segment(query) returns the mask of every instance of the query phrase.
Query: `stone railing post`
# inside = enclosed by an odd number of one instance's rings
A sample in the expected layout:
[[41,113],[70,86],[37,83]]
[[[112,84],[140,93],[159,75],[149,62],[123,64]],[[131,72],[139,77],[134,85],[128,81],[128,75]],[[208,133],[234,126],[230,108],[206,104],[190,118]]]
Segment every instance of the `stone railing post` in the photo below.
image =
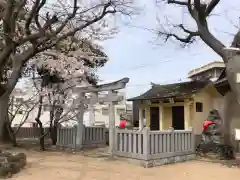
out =
[[143,152],[144,160],[148,160],[150,155],[150,128],[148,127],[144,127],[142,132],[143,136]]
[[192,147],[191,148],[193,153],[195,153],[196,148],[195,147],[195,135],[192,127],[189,128],[189,129],[191,132],[191,143]]
[[174,132],[174,128],[173,127],[169,127],[169,129],[168,129],[170,133],[170,152],[175,152],[175,148],[174,139],[175,141]]

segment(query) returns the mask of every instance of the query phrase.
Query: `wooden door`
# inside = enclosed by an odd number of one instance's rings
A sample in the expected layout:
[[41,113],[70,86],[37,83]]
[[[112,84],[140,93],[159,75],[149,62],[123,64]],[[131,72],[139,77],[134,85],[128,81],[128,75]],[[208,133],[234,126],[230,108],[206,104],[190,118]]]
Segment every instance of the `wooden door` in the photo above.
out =
[[159,127],[160,124],[159,122],[160,120],[159,111],[159,107],[150,107],[150,130],[158,130],[160,129],[160,125]]
[[184,130],[184,106],[173,106],[172,109],[172,127],[177,130]]

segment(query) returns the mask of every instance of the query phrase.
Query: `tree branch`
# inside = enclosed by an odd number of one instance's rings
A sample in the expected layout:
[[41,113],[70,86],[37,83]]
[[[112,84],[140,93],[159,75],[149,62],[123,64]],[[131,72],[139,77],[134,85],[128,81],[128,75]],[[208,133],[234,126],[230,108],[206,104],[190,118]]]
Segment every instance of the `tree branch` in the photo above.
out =
[[22,120],[21,120],[19,125],[15,132],[13,133],[16,135],[22,126],[26,121],[28,118],[30,114],[30,112],[32,112],[34,108],[38,105],[38,102],[34,104],[27,112],[24,116]]
[[31,34],[30,27],[30,25],[32,21],[33,17],[35,17],[37,10],[40,4],[40,0],[35,0],[35,1],[28,16],[26,20],[25,27],[26,34],[29,35]]
[[[111,4],[110,2],[111,2],[110,0],[109,3],[105,4],[104,6],[101,14],[93,19],[88,21],[84,24],[77,27],[73,29],[58,37],[55,41],[51,41],[51,43],[50,44],[46,44],[46,41],[43,41],[43,46],[37,49],[37,53],[41,52],[47,49],[51,48],[64,39],[65,39],[70,36],[73,36],[76,32],[80,31],[85,28],[91,25],[105,17],[108,14],[113,14],[117,12],[114,8],[114,10],[107,10],[108,6],[109,8]],[[50,36],[54,36],[58,30],[56,32],[50,35]]]
[[166,41],[169,37],[173,37],[178,40],[184,43],[192,43],[194,39],[192,39],[196,36],[198,36],[211,48],[219,55],[224,59],[222,60],[226,60],[226,55],[223,49],[225,46],[209,31],[208,26],[207,19],[206,19],[220,1],[221,0],[213,0],[209,3],[208,7],[206,4],[202,4],[200,0],[188,0],[184,1],[168,0],[168,4],[174,4],[186,6],[188,9],[189,13],[195,21],[197,25],[198,31],[196,34],[186,31],[183,26],[179,26],[185,33],[190,34],[186,37],[180,37],[174,34],[164,32],[160,34],[167,36],[166,37]]
[[35,22],[38,28],[41,29],[42,29],[42,27],[39,21],[39,14],[42,7],[46,4],[46,0],[42,0],[38,7],[36,11],[35,18]]
[[175,4],[184,6],[188,6],[188,2],[181,1],[175,0],[168,0],[167,3],[170,4]]
[[206,9],[206,16],[208,16],[210,14],[220,1],[221,0],[212,0],[208,5]]
[[177,26],[174,27],[179,27],[182,31],[186,33],[188,35],[185,37],[179,37],[181,36],[174,34],[176,33],[169,33],[165,31],[159,31],[158,34],[159,36],[163,36],[165,37],[165,41],[169,41],[167,40],[171,37],[173,37],[177,40],[182,42],[186,44],[190,44],[194,42],[195,40],[194,36],[195,37],[200,36],[200,34],[197,30],[196,32],[192,31],[189,30],[184,27],[183,24],[181,24]]
[[6,44],[4,45],[8,46],[8,44],[12,43],[11,35],[12,33],[11,24],[12,14],[14,10],[14,4],[15,4],[14,0],[7,0],[7,2],[6,7],[4,11],[3,24],[3,29],[5,36],[5,42]]

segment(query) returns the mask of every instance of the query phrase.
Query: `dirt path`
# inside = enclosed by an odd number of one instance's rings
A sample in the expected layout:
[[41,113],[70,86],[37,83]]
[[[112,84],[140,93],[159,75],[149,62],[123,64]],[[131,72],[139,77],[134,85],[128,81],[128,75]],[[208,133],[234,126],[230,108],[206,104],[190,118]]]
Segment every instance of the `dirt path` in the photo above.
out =
[[28,164],[26,168],[12,178],[18,180],[42,180],[46,179],[57,180],[149,180],[153,179],[182,180],[200,180],[204,179],[211,180],[218,180],[235,179],[240,176],[240,170],[236,168],[227,168],[218,164],[196,161],[163,166],[147,169],[121,161],[111,161],[101,158],[97,158],[87,157],[79,154],[75,154],[52,152],[36,152],[28,151],[27,154],[28,160]]

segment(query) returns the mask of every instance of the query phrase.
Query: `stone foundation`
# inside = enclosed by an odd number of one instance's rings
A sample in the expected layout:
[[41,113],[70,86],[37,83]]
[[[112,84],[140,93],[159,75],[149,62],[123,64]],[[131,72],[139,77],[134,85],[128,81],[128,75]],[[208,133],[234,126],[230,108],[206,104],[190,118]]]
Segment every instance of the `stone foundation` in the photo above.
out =
[[192,160],[196,159],[196,155],[195,154],[191,154],[189,155],[177,156],[173,157],[158,159],[154,160],[146,161],[141,162],[141,166],[146,167],[144,168],[148,168],[162,165],[168,164],[172,164],[180,162],[189,161],[187,160]]
[[158,166],[169,164],[173,164],[175,163],[187,161],[196,159],[196,154],[191,154],[187,155],[184,155],[172,157],[166,158],[157,159],[153,160],[145,161],[146,160],[141,160],[126,158],[121,158],[119,159],[124,159],[131,163],[133,163],[141,166],[145,168],[149,168],[153,167]]
[[105,144],[86,144],[85,146],[84,144],[82,148],[78,147],[71,147],[56,145],[58,146],[54,146],[53,145],[52,150],[60,151],[73,152],[79,152],[85,149],[100,148],[102,148],[106,146]]

